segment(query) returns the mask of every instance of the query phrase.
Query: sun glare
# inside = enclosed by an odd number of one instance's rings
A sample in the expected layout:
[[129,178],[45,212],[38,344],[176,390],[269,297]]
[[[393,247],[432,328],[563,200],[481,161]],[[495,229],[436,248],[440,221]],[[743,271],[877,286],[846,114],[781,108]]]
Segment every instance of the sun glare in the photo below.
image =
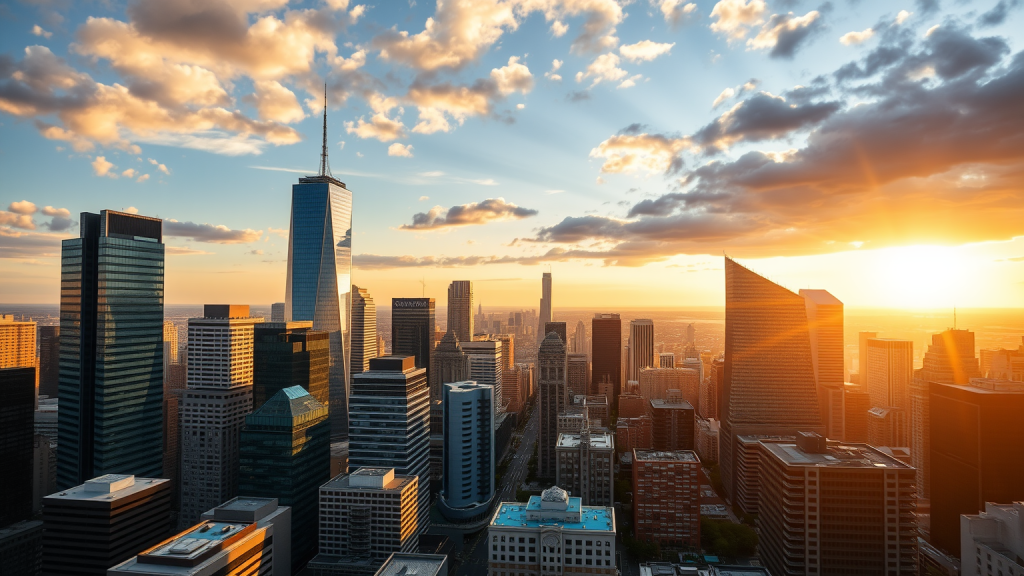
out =
[[935,308],[956,306],[958,302],[966,302],[967,290],[972,282],[974,265],[958,248],[935,246],[913,246],[879,250],[875,252],[877,276],[872,280],[880,298],[888,306],[903,308]]

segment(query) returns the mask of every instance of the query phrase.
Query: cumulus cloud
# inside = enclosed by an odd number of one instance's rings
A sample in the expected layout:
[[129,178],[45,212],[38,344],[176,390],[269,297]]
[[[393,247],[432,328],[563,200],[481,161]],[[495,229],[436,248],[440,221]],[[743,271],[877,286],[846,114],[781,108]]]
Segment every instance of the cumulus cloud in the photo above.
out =
[[1000,0],[995,6],[981,15],[978,20],[978,24],[985,27],[1001,25],[1004,22],[1009,14],[1010,10],[1018,7],[1022,4],[1021,0]]
[[839,41],[844,45],[859,45],[873,37],[875,33],[871,27],[862,31],[852,31],[847,33],[840,37]]
[[792,58],[799,47],[814,34],[822,29],[819,11],[812,11],[802,16],[794,16],[792,12],[785,14],[774,14],[764,25],[755,37],[748,40],[746,45],[751,49],[768,49],[770,58]]
[[712,108],[716,108],[726,101],[732,98],[736,92],[734,88],[728,87],[723,90],[715,99],[712,104]]
[[174,246],[165,246],[165,255],[206,255],[213,254],[213,252],[195,249],[185,246],[186,247]]
[[602,142],[590,152],[591,158],[604,158],[601,168],[601,173],[625,173],[643,170],[658,173],[671,173],[679,171],[682,167],[681,152],[691,144],[688,138],[675,138],[659,134],[651,134],[627,129],[626,133],[617,134]]
[[651,5],[657,7],[662,14],[666,22],[675,27],[684,23],[696,13],[697,6],[695,3],[684,0],[650,0]]
[[839,110],[840,106],[839,102],[810,102],[802,104],[789,103],[783,97],[761,92],[739,103],[718,118],[695,132],[692,138],[692,145],[702,151],[712,153],[725,150],[739,142],[754,142],[779,138],[798,130],[818,124]]
[[745,37],[749,29],[763,22],[763,17],[768,8],[763,0],[721,0],[716,3],[711,12],[711,17],[714,21],[710,26],[711,30],[723,34],[732,40],[738,40]]
[[11,202],[8,208],[10,212],[22,215],[29,215],[33,214],[38,210],[35,204],[27,200],[23,200],[21,201],[17,201]]
[[0,211],[0,226],[9,226],[29,230],[33,230],[36,228],[31,215],[29,214],[22,214],[6,211]]
[[555,58],[552,63],[552,67],[550,71],[545,73],[544,76],[553,81],[562,81],[562,76],[556,73],[561,67],[564,62]]
[[436,206],[426,213],[418,213],[414,215],[412,223],[403,225],[399,228],[405,230],[432,230],[471,225],[480,225],[497,221],[521,219],[536,215],[539,211],[518,206],[499,197],[478,202],[454,206],[446,209],[441,206]]
[[242,229],[233,230],[223,225],[199,224],[191,222],[180,222],[172,219],[164,221],[164,236],[188,238],[195,242],[202,242],[222,244],[238,244],[256,242],[262,235],[262,230]]
[[42,224],[47,228],[53,232],[60,232],[69,229],[74,226],[74,222],[71,218],[71,214],[69,210],[65,208],[56,208],[52,206],[45,206],[41,211],[43,215],[50,217],[52,221]]
[[136,182],[141,183],[142,183],[150,179],[150,175],[148,174],[143,174],[136,179]]
[[633,62],[651,61],[660,56],[669,54],[675,43],[657,43],[650,40],[644,40],[633,44],[620,46],[619,51],[624,58]]
[[400,121],[389,118],[386,113],[380,112],[371,116],[370,120],[366,121],[362,116],[355,121],[345,121],[346,132],[364,139],[376,139],[382,142],[387,142],[406,137],[405,125]]
[[897,15],[895,19],[895,24],[900,25],[904,23],[913,13],[906,10],[901,10]]
[[410,145],[405,145],[395,142],[388,147],[388,155],[398,157],[406,157],[410,158],[413,157],[412,146]]
[[619,56],[614,53],[606,53],[598,56],[584,71],[577,73],[576,78],[576,82],[581,82],[585,79],[590,78],[594,78],[591,86],[595,86],[602,81],[615,82],[624,79],[628,74],[624,69],[619,68],[620,60]]
[[130,168],[125,170],[121,173],[121,177],[130,178],[134,178],[136,173],[135,169]]
[[37,24],[32,27],[31,32],[33,35],[43,37],[48,39],[52,37],[52,32],[47,31]]
[[250,100],[256,107],[261,120],[285,123],[290,123],[300,121],[305,117],[305,113],[293,92],[275,80],[263,80],[254,82],[255,91]]
[[16,229],[4,224],[5,212],[0,211],[0,258],[23,260],[30,260],[40,258],[59,257],[61,249],[61,241],[67,236],[62,234],[28,232]]
[[94,170],[94,173],[98,176],[108,176],[113,178],[117,178],[117,174],[111,170],[116,168],[114,164],[106,160],[105,156],[97,156],[91,164]]

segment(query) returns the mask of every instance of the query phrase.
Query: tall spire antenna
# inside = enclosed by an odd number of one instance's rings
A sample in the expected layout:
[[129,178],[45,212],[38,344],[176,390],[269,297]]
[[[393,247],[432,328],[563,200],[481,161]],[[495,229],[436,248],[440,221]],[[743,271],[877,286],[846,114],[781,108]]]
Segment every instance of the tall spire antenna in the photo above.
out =
[[323,132],[322,150],[319,176],[331,176],[328,159],[327,138],[327,85],[325,82],[324,101]]

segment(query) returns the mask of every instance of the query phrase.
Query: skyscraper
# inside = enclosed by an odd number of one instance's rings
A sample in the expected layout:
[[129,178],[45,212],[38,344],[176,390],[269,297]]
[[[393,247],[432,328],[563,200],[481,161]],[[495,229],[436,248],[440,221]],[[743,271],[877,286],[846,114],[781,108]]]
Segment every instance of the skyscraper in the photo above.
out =
[[271,322],[286,322],[285,313],[285,302],[279,302],[271,304]]
[[0,368],[17,367],[36,367],[36,340],[37,324],[33,321],[15,321],[13,315],[0,315]]
[[467,342],[472,341],[474,333],[473,302],[473,289],[472,282],[467,280],[452,281],[448,288],[447,317],[448,331],[454,331],[460,342]]
[[556,442],[556,484],[571,493],[579,495],[584,505],[601,506],[612,506],[614,502],[614,476],[615,450],[614,435],[605,430],[599,429],[591,430],[585,419],[584,424],[580,431],[559,433]]
[[16,522],[29,519],[32,513],[33,495],[33,410],[35,398],[36,367],[0,368],[0,460],[3,464],[0,475],[0,527],[5,527]]
[[538,353],[538,372],[537,380],[539,399],[540,421],[538,436],[538,476],[546,478],[555,478],[557,465],[556,450],[558,435],[558,417],[567,405],[567,357],[564,344],[557,335],[549,333],[541,343]]
[[415,357],[415,367],[428,370],[427,379],[430,389],[441,389],[432,380],[429,373],[434,345],[433,339],[436,328],[435,315],[435,300],[431,298],[392,298],[391,355],[410,355]]
[[433,360],[430,368],[433,373],[431,380],[431,400],[440,400],[443,394],[444,384],[466,380],[466,356],[462,350],[459,340],[453,331],[449,330],[433,352]]
[[571,348],[568,353],[581,354],[585,354],[589,355],[589,348],[585,324],[581,319],[576,323],[576,327],[571,340],[572,340]]
[[240,434],[245,416],[251,412],[253,400],[254,346],[254,327],[264,319],[249,317],[249,305],[205,305],[203,318],[191,318],[188,322],[188,369],[187,386],[181,404],[181,474],[179,527],[183,529],[196,523],[204,512],[236,496],[238,487],[239,451]]
[[331,175],[327,157],[326,98],[325,94],[322,150],[319,175],[300,178],[299,183],[292,186],[292,194],[286,286],[285,321],[313,321],[313,330],[327,332],[329,336],[331,362],[329,379],[330,397],[329,407],[332,439],[341,440],[347,438],[348,390],[350,371],[350,358],[352,222],[352,194],[341,181]]
[[754,434],[795,434],[798,430],[824,432],[817,397],[805,303],[802,297],[754,273],[726,256],[725,263],[726,318],[725,335],[725,368],[720,446],[722,480],[728,494],[735,497],[736,436]]
[[867,342],[869,339],[878,338],[878,332],[859,332],[858,337],[858,375],[856,383],[866,387],[867,381],[868,367]]
[[60,326],[39,326],[39,394],[54,398],[58,398],[60,347]]
[[826,437],[840,440],[842,432],[843,406],[842,400],[843,386],[845,381],[844,364],[844,310],[843,303],[825,290],[800,289],[799,294],[804,298],[808,324],[812,358],[822,419],[827,431]]
[[571,353],[567,355],[567,382],[568,392],[569,396],[586,395],[590,392],[590,364],[586,353]]
[[630,321],[630,329],[628,347],[629,354],[626,380],[639,381],[640,369],[654,367],[654,330],[653,321],[649,319],[638,319]]
[[302,386],[327,409],[329,402],[329,335],[324,332],[312,330],[310,321],[272,322],[254,325],[253,410],[257,409],[281,390],[294,386]]
[[81,213],[80,237],[62,241],[60,355],[58,434],[58,488],[67,488],[109,472],[159,478],[162,472],[164,246],[161,219],[105,210],[99,214]]
[[636,537],[642,541],[655,541],[670,547],[700,547],[700,472],[701,462],[692,450],[666,451],[633,450],[632,484],[634,493],[633,514]]
[[330,479],[330,432],[327,407],[300,386],[292,386],[279,391],[261,406],[245,417],[245,426],[241,433],[239,467],[239,494],[247,497],[251,496],[277,499],[280,505],[291,507],[291,558],[293,572],[297,573],[315,555],[318,530],[318,488]]
[[502,381],[503,375],[502,369],[503,363],[501,342],[488,340],[461,343],[462,349],[466,356],[467,366],[467,379],[478,383],[492,386],[496,413],[504,413],[506,401],[503,397]]
[[416,476],[420,479],[418,487],[417,533],[421,533],[429,523],[430,489],[429,483],[430,473],[430,400],[425,369],[417,366],[412,355],[392,355],[371,360],[370,370],[354,376],[352,385],[351,422],[349,445],[349,466],[351,470],[365,467],[394,469],[397,474]]
[[495,406],[492,386],[471,381],[444,384],[443,404],[445,433],[443,441],[443,485],[438,503],[439,510],[448,518],[454,520],[466,520],[488,513],[495,494]]
[[621,392],[622,378],[622,336],[621,321],[618,314],[598,313],[593,317],[591,332],[592,352],[591,387],[594,392],[607,395],[611,405],[617,405],[617,399]]
[[865,388],[871,400],[872,408],[894,408],[899,411],[890,413],[894,416],[893,437],[898,446],[908,446],[910,442],[909,433],[910,429],[908,416],[910,412],[910,391],[913,369],[913,341],[882,338],[874,338],[866,340],[867,362],[867,377],[865,381]]
[[687,345],[695,345],[695,327],[693,323],[687,324],[686,333],[686,341]]
[[352,328],[351,373],[355,374],[363,372],[369,368],[369,359],[379,357],[378,348],[376,319],[376,308],[372,297],[366,288],[359,288],[353,284],[352,289],[353,298],[352,309]]
[[[548,322],[552,322],[552,279],[550,271],[542,274],[542,297],[540,303],[540,308],[538,330],[542,331]],[[543,339],[543,335],[539,337]]]

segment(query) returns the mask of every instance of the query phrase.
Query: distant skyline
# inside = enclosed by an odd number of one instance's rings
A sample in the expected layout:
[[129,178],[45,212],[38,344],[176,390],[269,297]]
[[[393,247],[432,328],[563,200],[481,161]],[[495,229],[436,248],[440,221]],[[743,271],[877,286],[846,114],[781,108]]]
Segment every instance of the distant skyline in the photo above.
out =
[[353,283],[368,289],[377,303],[425,294],[443,304],[451,280],[472,280],[477,304],[537,309],[543,273],[551,269],[559,302],[593,308],[723,306],[723,252],[789,289],[824,288],[851,307],[945,308],[1024,307],[1024,125],[1018,98],[1024,91],[1024,16],[1020,2],[996,1],[908,0],[821,4],[804,0],[587,0],[484,0],[368,5],[355,0],[222,0],[197,4],[186,0],[144,0],[130,3],[15,3],[4,6],[0,26],[0,302],[58,303],[60,239],[77,236],[79,212],[119,209],[165,218],[166,304],[284,302],[290,188],[299,176],[318,172],[323,84],[328,83],[328,133],[332,173],[353,190]]

